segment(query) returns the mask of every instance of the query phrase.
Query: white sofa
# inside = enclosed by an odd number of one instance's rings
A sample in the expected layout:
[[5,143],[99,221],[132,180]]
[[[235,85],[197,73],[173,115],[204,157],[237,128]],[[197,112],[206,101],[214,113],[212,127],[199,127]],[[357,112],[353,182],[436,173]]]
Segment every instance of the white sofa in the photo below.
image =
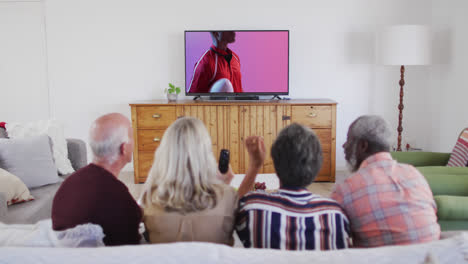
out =
[[429,243],[406,246],[391,246],[367,249],[352,249],[322,252],[318,251],[288,251],[264,249],[249,249],[230,247],[216,244],[195,242],[191,243],[177,243],[154,245],[144,245],[94,248],[66,248],[34,247],[0,247],[0,263],[65,263],[69,264],[78,263],[130,263],[134,264],[163,263],[237,263],[242,264],[259,263],[305,263],[309,264],[322,263],[357,263],[361,264],[368,263],[448,263],[452,264],[461,263],[468,263],[468,233],[458,233],[448,238]]
[[[104,236],[101,226],[90,224],[80,225],[74,228],[63,231],[53,231],[51,219],[47,219],[31,225],[9,225],[0,223],[0,263],[136,263],[238,263],[242,264],[255,263],[328,263],[373,263],[468,263],[468,232],[459,231],[443,232],[441,240],[429,243],[405,246],[393,246],[365,249],[352,249],[322,252],[318,251],[292,251],[261,249],[244,249],[238,240],[234,247],[208,243],[192,242],[151,245],[146,244],[130,246],[106,247],[94,247],[104,245],[102,241]],[[94,246],[91,248],[74,248],[78,246]]]

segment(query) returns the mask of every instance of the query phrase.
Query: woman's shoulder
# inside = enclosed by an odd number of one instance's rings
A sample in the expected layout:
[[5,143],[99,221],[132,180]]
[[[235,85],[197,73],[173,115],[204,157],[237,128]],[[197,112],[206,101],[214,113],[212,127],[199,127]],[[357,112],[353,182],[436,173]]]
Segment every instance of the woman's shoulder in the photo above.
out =
[[164,208],[159,205],[160,204],[155,203],[151,203],[143,206],[142,207],[145,216],[146,215],[155,215],[164,214],[165,212]]
[[227,203],[236,203],[238,198],[237,191],[231,186],[224,184],[220,184],[216,185],[216,190],[218,198],[220,201],[224,201]]

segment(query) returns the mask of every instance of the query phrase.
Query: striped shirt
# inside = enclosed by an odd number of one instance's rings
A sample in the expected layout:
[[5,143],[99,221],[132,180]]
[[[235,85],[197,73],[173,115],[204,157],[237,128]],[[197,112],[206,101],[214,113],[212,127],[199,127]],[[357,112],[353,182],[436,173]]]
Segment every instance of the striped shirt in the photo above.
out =
[[424,176],[412,166],[395,162],[389,152],[381,152],[373,155],[364,160],[360,166],[359,170],[340,184],[336,185],[331,197],[341,204],[350,219],[354,245],[360,247],[372,247],[388,245],[398,245],[427,242],[440,239],[440,228],[437,222],[436,205],[430,188]]
[[273,193],[269,193],[262,191],[250,192],[239,201],[239,210],[236,221],[236,231],[245,247],[284,249],[291,250],[322,250],[341,249],[349,247],[350,229],[348,219],[337,202],[311,193],[305,189],[287,189],[283,188]]

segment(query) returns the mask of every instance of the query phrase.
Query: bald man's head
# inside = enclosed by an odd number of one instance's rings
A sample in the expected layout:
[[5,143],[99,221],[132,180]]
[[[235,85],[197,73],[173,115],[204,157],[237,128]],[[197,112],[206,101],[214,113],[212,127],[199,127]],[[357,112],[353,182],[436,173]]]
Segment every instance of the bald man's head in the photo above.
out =
[[112,163],[122,158],[126,162],[130,162],[133,150],[133,138],[131,124],[127,117],[118,113],[110,113],[112,114],[107,114],[100,117],[93,122],[90,129],[89,138],[90,144],[95,160],[103,160]]

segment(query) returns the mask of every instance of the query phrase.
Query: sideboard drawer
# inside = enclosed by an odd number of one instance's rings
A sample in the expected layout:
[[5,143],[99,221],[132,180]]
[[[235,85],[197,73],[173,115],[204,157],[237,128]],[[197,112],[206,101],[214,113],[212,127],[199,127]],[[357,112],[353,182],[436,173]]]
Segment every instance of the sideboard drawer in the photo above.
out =
[[141,106],[137,108],[137,121],[139,129],[161,129],[163,130],[170,126],[176,119],[176,110],[174,106]]
[[154,152],[158,146],[159,146],[163,136],[165,130],[138,130],[138,150],[141,151],[150,151]]
[[296,122],[310,127],[325,127],[327,128],[332,127],[332,111],[331,106],[292,106],[292,122]]

